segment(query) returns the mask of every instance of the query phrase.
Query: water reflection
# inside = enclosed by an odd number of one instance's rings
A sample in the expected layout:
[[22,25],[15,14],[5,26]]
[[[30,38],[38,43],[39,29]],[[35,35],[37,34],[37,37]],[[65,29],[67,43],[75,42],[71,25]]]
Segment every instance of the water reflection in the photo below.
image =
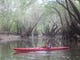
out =
[[[65,51],[57,51],[49,52],[42,51],[38,52],[32,52],[24,54],[23,53],[23,57],[22,54],[16,55],[17,56],[20,58],[21,58],[21,55],[24,60],[25,56],[28,60],[63,60],[61,59],[67,60],[67,57],[70,55],[63,53]],[[68,52],[67,50],[66,52]],[[26,57],[26,56],[27,56],[28,57]]]
[[23,53],[15,55],[13,55],[14,51],[13,52],[12,48],[17,47],[25,47],[27,46],[22,44],[24,43],[21,41],[22,42],[17,41],[19,42],[12,42],[1,45],[0,46],[0,59],[3,60],[80,60],[80,58],[79,51],[69,50],[62,50],[58,51],[60,50],[56,51],[52,51],[50,52],[44,51],[39,51],[35,52]]

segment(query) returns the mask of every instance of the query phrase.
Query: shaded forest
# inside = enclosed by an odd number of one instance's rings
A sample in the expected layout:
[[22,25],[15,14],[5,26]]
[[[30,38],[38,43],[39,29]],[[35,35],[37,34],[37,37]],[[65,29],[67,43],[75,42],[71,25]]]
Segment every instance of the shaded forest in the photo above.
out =
[[33,35],[36,36],[40,35],[41,33],[44,36],[50,37],[56,39],[54,38],[58,38],[55,36],[62,36],[60,37],[63,41],[63,45],[68,45],[73,44],[73,45],[77,44],[75,45],[79,44],[80,40],[80,1],[78,0],[26,0],[28,1],[24,0],[0,0],[0,34],[6,34],[11,35],[9,34],[19,35],[23,38],[25,37],[29,38],[28,37]]

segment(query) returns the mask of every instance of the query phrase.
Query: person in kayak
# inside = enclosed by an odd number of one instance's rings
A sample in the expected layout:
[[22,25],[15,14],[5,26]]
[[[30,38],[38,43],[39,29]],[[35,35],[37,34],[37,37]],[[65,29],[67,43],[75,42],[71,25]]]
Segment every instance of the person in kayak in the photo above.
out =
[[51,48],[51,44],[49,40],[47,40],[45,44],[45,48]]

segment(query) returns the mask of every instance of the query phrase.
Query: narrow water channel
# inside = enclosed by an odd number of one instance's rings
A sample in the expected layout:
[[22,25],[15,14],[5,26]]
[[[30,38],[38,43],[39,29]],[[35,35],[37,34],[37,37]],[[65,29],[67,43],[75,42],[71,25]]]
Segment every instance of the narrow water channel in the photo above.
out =
[[61,50],[48,52],[46,51],[42,51],[36,52],[38,51],[34,52],[24,53],[14,55],[13,53],[15,52],[11,49],[17,47],[25,47],[27,46],[22,44],[25,42],[19,41],[15,42],[11,42],[3,44],[0,45],[0,60],[80,60],[80,51],[78,50]]

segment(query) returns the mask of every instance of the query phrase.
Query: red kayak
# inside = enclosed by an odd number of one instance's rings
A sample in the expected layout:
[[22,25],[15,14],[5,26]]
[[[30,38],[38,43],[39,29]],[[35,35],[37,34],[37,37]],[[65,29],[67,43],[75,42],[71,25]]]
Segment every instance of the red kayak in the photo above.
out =
[[70,48],[68,47],[53,47],[49,48],[16,48],[12,49],[15,50],[17,52],[24,52],[37,51],[48,51],[61,50],[65,50]]

